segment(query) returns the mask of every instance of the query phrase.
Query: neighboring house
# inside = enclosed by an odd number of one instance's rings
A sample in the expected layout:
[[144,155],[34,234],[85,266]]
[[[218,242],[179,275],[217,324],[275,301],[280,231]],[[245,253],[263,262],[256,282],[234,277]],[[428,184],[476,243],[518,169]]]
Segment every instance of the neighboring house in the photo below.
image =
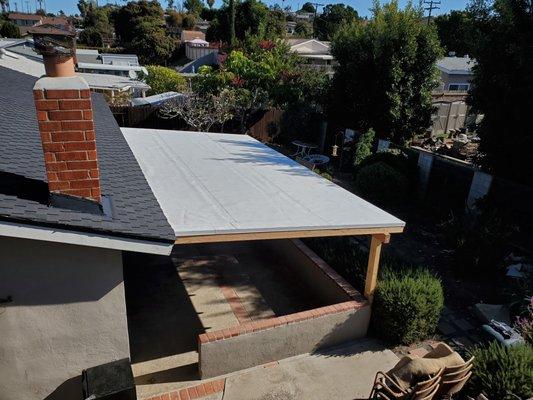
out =
[[196,22],[195,29],[200,31],[204,33],[204,34],[208,32],[207,31],[210,25],[210,22],[206,20],[200,19]]
[[18,26],[22,36],[30,35],[29,34],[28,30],[32,27],[38,26],[43,24],[47,24],[52,25],[58,28],[68,30],[72,29],[72,27],[66,18],[60,17],[55,17],[43,16],[35,14],[17,13],[8,13],[8,19],[16,25]]
[[448,56],[437,61],[437,67],[441,74],[441,79],[442,85],[440,88],[441,91],[466,92],[469,90],[471,80],[473,75],[472,68],[475,64],[475,61],[467,56],[461,57]]
[[[76,49],[77,70],[90,85],[91,90],[104,93],[111,97],[127,92],[132,98],[144,97],[151,87],[138,79],[138,72],[148,73],[145,67],[132,64],[139,63],[136,55],[126,55],[122,58],[115,55],[99,54],[97,50]],[[0,39],[0,61],[0,65],[37,77],[44,75],[44,68],[41,55],[35,51],[33,41],[29,39]],[[104,58],[107,64],[103,64]]]
[[205,56],[212,53],[218,54],[218,46],[210,46],[209,42],[199,38],[195,38],[185,43],[185,53],[186,57],[190,60],[196,60]]
[[181,43],[184,44],[195,39],[200,39],[204,41],[205,41],[206,37],[204,32],[196,30],[182,30],[181,35]]
[[436,65],[440,72],[441,84],[432,94],[433,102],[436,110],[432,117],[432,125],[429,133],[434,136],[437,135],[454,135],[464,130],[469,118],[466,100],[473,74],[472,69],[476,62],[467,56],[463,57],[457,57],[450,55],[437,61]]
[[293,21],[286,21],[286,30],[287,34],[292,35],[296,32],[295,31],[297,23]]
[[309,66],[318,69],[322,69],[329,73],[333,73],[334,57],[331,55],[330,42],[321,41],[316,39],[287,39],[291,51],[304,58]]

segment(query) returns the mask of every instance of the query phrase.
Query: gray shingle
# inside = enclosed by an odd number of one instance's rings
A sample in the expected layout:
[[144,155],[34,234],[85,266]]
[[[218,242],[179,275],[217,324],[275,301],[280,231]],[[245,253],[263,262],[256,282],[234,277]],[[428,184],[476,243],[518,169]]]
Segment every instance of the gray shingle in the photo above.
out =
[[[174,240],[175,236],[118,126],[102,95],[92,94],[97,147],[101,177],[102,195],[110,197],[114,212],[111,217],[49,206],[40,202],[0,192],[0,219],[60,227],[64,229],[79,230],[152,240],[170,242]],[[0,171],[44,182],[46,178],[43,156],[35,111],[32,91],[36,78],[0,66]]]

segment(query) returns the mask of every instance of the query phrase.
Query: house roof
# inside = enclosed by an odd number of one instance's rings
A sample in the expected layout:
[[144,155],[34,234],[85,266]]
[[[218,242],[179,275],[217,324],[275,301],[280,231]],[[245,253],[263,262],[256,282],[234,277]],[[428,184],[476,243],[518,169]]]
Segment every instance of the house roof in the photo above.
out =
[[8,18],[12,20],[36,20],[40,21],[44,18],[40,15],[35,14],[17,13],[9,13]]
[[0,66],[0,176],[0,221],[49,227],[75,232],[88,232],[115,237],[137,239],[161,243],[168,243],[174,240],[174,234],[105,101],[101,94],[92,94],[92,98],[102,194],[109,202],[110,213],[93,213],[81,208],[65,208],[49,206],[46,199],[40,199],[21,190],[15,184],[21,184],[20,188],[31,188],[32,193],[46,188],[46,177],[43,156],[32,91],[37,78]]
[[315,39],[288,39],[287,41],[290,46],[292,51],[303,56],[304,55],[308,56],[311,55],[330,55],[330,46],[329,42],[326,42]]
[[443,72],[449,74],[472,75],[472,68],[475,64],[475,60],[468,57],[445,57],[437,61],[437,68]]
[[183,30],[181,34],[181,40],[184,42],[192,40],[198,38],[204,40],[205,40],[205,35],[206,34],[201,31],[185,30]]
[[277,237],[293,237],[402,232],[404,222],[329,181],[249,136],[228,134],[128,128],[121,128],[128,142],[177,237],[177,244],[203,240],[223,241],[232,236],[241,235],[239,240],[263,238],[265,234]]

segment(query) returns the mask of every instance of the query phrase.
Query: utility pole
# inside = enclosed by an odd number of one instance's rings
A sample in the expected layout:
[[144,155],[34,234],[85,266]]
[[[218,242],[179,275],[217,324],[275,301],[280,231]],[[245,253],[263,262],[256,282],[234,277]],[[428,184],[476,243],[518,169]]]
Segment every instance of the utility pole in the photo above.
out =
[[432,0],[424,0],[424,2],[423,3],[428,6],[424,9],[428,11],[427,21],[428,25],[430,22],[433,10],[440,9],[441,1],[437,0],[438,1]]

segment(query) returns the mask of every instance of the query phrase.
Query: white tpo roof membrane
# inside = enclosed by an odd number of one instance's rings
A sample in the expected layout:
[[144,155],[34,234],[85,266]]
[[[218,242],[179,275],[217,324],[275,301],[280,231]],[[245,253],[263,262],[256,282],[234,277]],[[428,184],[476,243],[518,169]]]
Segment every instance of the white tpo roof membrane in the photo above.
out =
[[397,227],[404,226],[404,222],[329,181],[249,136],[241,135],[130,128],[121,129],[143,171],[162,209],[178,238],[183,236],[334,229]]

